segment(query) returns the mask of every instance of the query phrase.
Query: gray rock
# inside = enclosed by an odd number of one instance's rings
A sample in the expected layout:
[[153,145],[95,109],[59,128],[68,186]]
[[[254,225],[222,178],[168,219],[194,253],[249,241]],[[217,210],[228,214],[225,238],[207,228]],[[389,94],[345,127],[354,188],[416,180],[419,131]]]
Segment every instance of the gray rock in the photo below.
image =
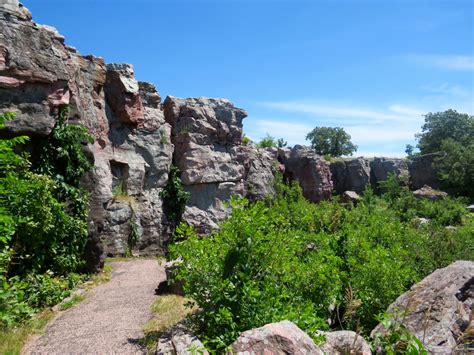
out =
[[466,207],[469,212],[474,213],[474,204],[472,205],[470,205]]
[[366,187],[370,185],[371,170],[369,161],[363,158],[359,158],[351,160],[343,160],[330,163],[330,167],[334,189],[338,194],[342,194],[345,191],[349,190],[358,193],[363,192]]
[[427,199],[433,201],[441,199],[447,197],[448,195],[447,193],[442,191],[436,190],[427,185],[424,185],[423,187],[415,191],[413,191],[413,195],[417,198],[422,199]]
[[365,341],[363,337],[352,331],[336,331],[332,332],[324,333],[325,337],[325,342],[320,346],[322,351],[326,354],[337,355],[344,355],[348,354],[359,355],[371,355],[372,353],[369,344]]
[[325,160],[314,152],[311,148],[298,145],[292,148],[279,149],[279,160],[284,166],[284,175],[287,180],[292,181],[298,181],[302,188],[304,196],[310,201],[317,202],[331,198],[333,185],[331,179],[331,174],[329,166]]
[[231,346],[232,352],[238,354],[273,354],[277,355],[289,354],[300,355],[319,354],[324,355],[319,347],[315,345],[311,338],[293,323],[287,320],[276,323],[268,324],[260,328],[249,330],[241,334],[237,340]]
[[167,331],[165,333],[158,341],[156,352],[155,355],[191,355],[196,354],[205,355],[209,354],[201,341],[193,334],[188,329],[185,322],[180,322]]
[[217,228],[218,223],[228,216],[230,209],[226,203],[233,195],[246,196],[253,200],[262,198],[266,195],[273,192],[273,172],[272,168],[273,158],[268,152],[252,147],[242,146],[242,121],[246,114],[244,110],[235,107],[230,101],[223,99],[199,98],[180,99],[173,97],[167,97],[164,103],[165,120],[172,126],[172,141],[175,147],[174,160],[181,172],[181,178],[186,190],[190,193],[190,198],[183,216],[183,220],[195,227],[200,234],[206,234]]
[[172,260],[165,263],[164,267],[166,275],[166,280],[162,281],[158,286],[157,291],[158,294],[174,294],[184,296],[183,283],[180,281],[172,282],[175,270],[180,266],[183,262],[182,258],[177,258],[179,259]]
[[371,183],[374,188],[378,191],[383,191],[379,186],[381,182],[386,181],[390,174],[394,174],[402,180],[408,180],[409,175],[408,166],[408,160],[404,159],[388,158],[378,157],[380,158],[375,158],[370,162],[371,176]]
[[433,166],[434,159],[440,156],[440,153],[434,153],[430,154],[424,155],[414,158],[409,164],[410,184],[411,190],[416,190],[421,188],[426,185],[438,190],[441,186],[440,180],[437,175],[437,172]]
[[[459,339],[469,326],[471,313],[474,306],[474,261],[457,261],[446,267],[435,271],[398,298],[388,309],[388,313],[403,313],[399,320],[418,338],[422,341],[429,352],[438,354],[450,354]],[[372,332],[372,336],[386,331],[380,323]]]
[[356,192],[352,191],[346,191],[341,195],[342,202],[348,203],[350,202],[354,203],[354,204],[358,202],[361,198]]

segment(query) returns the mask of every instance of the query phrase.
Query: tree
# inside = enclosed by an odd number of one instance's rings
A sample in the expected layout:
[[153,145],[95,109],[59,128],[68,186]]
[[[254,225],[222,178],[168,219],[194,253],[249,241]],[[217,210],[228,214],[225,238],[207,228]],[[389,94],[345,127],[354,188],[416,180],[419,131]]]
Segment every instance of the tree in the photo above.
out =
[[421,154],[426,154],[440,151],[442,155],[434,159],[434,166],[438,172],[439,177],[445,187],[451,189],[452,192],[466,196],[474,197],[474,191],[472,188],[474,181],[474,116],[457,112],[451,109],[443,112],[429,113],[425,116],[425,122],[422,128],[422,132],[416,135]]
[[451,139],[446,139],[442,141],[440,149],[443,153],[443,155],[435,159],[434,165],[438,172],[438,175],[444,186],[451,189],[459,195],[468,196],[472,199],[474,198],[474,141],[467,145],[464,145]]
[[416,135],[418,142],[418,147],[422,154],[426,154],[441,151],[442,142],[447,139],[451,139],[454,141],[466,146],[470,144],[474,138],[474,116],[466,114],[459,113],[456,111],[451,109],[443,112],[429,113],[425,116],[425,122],[422,128],[422,132]]
[[357,150],[357,146],[351,142],[351,136],[340,127],[315,127],[311,132],[307,134],[306,139],[311,141],[312,148],[320,155],[329,155],[335,157],[346,155],[352,155]]
[[408,158],[412,158],[414,155],[414,151],[415,147],[413,145],[409,144],[406,145],[405,153],[406,153]]
[[264,148],[275,147],[282,148],[286,146],[287,142],[282,138],[276,139],[272,136],[267,133],[266,137],[262,138],[260,142],[256,144],[257,148]]

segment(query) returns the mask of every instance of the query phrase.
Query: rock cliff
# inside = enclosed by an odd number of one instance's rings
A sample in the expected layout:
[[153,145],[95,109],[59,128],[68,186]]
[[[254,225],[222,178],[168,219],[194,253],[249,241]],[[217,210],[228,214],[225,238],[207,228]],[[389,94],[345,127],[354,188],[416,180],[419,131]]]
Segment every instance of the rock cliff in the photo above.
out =
[[[86,252],[90,268],[98,267],[101,256],[122,254],[130,250],[128,239],[132,226],[138,231],[140,238],[133,251],[142,255],[164,254],[171,234],[169,219],[164,211],[160,193],[167,182],[171,164],[179,167],[183,184],[190,195],[183,219],[202,233],[209,233],[230,212],[225,202],[233,195],[245,196],[253,201],[273,192],[274,169],[279,165],[277,152],[242,145],[242,121],[246,116],[246,112],[224,99],[198,98],[181,99],[169,96],[163,103],[154,85],[136,81],[132,66],[127,64],[106,64],[102,58],[81,55],[72,47],[65,44],[65,39],[52,27],[36,24],[28,10],[15,0],[0,0],[0,112],[15,112],[16,116],[1,134],[10,135],[26,134],[32,138],[32,145],[50,134],[54,127],[59,110],[69,106],[69,122],[85,125],[96,140],[86,148],[94,163],[94,169],[83,179],[84,186],[91,192],[90,237]],[[304,186],[305,195],[315,201],[330,197],[332,190],[328,165],[314,154],[304,159],[312,180],[305,185],[303,173],[298,170],[293,152],[287,157],[285,152],[283,160],[288,162],[288,169]]]
[[[127,64],[106,64],[101,57],[80,55],[53,27],[35,24],[29,11],[16,0],[0,0],[0,113],[13,111],[17,115],[0,134],[12,136],[23,134],[30,136],[32,152],[36,143],[50,134],[55,125],[59,110],[67,106],[69,110],[69,122],[83,124],[95,138],[94,143],[87,146],[88,154],[94,162],[94,168],[84,179],[83,184],[91,194],[89,226],[90,236],[85,254],[90,268],[97,268],[103,255],[118,255],[132,251],[141,255],[163,255],[170,239],[173,226],[164,209],[160,193],[167,183],[171,164],[180,168],[182,181],[190,196],[182,219],[196,228],[199,233],[206,234],[213,230],[230,212],[226,202],[234,195],[243,196],[253,201],[273,193],[274,172],[280,170],[288,181],[299,181],[306,199],[316,202],[330,198],[333,190],[339,193],[349,190],[360,192],[369,184],[376,186],[392,172],[401,175],[411,173],[413,187],[427,183],[423,178],[430,165],[426,159],[411,164],[401,159],[375,159],[371,161],[361,158],[329,164],[309,148],[298,146],[282,149],[260,149],[242,144],[242,121],[248,114],[225,99],[167,97],[163,102],[154,85],[136,80],[132,66]],[[130,245],[129,238],[132,228],[137,231],[140,237],[136,245]],[[431,174],[429,183],[435,184],[435,175]]]

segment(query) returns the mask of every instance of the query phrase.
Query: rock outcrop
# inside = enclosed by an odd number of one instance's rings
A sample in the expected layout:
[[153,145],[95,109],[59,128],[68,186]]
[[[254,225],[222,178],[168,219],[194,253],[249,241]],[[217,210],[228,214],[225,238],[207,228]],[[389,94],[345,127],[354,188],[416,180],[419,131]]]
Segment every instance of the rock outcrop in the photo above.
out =
[[[462,337],[468,328],[474,308],[474,261],[457,261],[447,267],[437,270],[415,285],[407,292],[400,296],[389,308],[388,312],[396,314],[401,312],[400,321],[417,337],[422,341],[429,352],[439,354],[450,354],[457,345],[458,340]],[[372,335],[386,331],[381,324],[372,331]]]
[[315,355],[319,354],[324,355],[319,347],[315,345],[311,338],[293,323],[289,321],[280,321],[282,322],[268,324],[260,328],[253,329],[242,333],[236,341],[231,346],[232,351],[237,354],[274,354]]
[[[69,106],[69,122],[85,125],[96,140],[86,148],[94,163],[94,168],[84,179],[83,184],[91,192],[90,236],[86,251],[87,264],[93,269],[100,265],[100,260],[104,254],[113,255],[131,252],[147,255],[164,254],[170,235],[170,224],[164,211],[160,192],[167,182],[172,161],[180,168],[184,185],[191,195],[183,218],[203,233],[209,233],[230,212],[225,203],[233,195],[245,196],[252,200],[262,198],[273,190],[273,168],[276,158],[267,151],[242,145],[242,120],[247,114],[227,100],[206,98],[180,99],[169,97],[163,105],[154,85],[136,81],[132,66],[127,64],[106,64],[102,58],[81,55],[72,47],[65,44],[65,40],[54,28],[37,24],[31,21],[31,14],[15,0],[0,0],[0,113],[13,112],[17,114],[1,135],[30,135],[33,143],[49,135],[54,127],[59,109]],[[133,228],[140,235],[136,245],[130,245],[129,236]]]
[[430,154],[417,157],[412,160],[396,158],[389,158],[377,157],[372,159],[368,159],[360,157],[352,160],[342,159],[335,161],[330,164],[333,185],[336,193],[341,194],[345,191],[349,190],[361,193],[367,186],[371,186],[378,192],[384,192],[379,183],[386,181],[390,174],[394,174],[402,180],[409,184],[410,189],[415,190],[419,189],[426,185],[438,190],[442,186],[433,165],[433,161],[437,154]]
[[421,188],[426,185],[427,185],[435,189],[440,189],[441,185],[440,181],[437,175],[437,172],[433,165],[434,159],[439,156],[439,153],[432,153],[416,157],[409,163],[410,187],[413,191]]
[[190,199],[184,215],[184,220],[193,226],[201,233],[205,234],[217,227],[217,223],[223,220],[229,214],[229,209],[225,202],[229,200],[231,196],[247,196],[251,199],[261,198],[272,191],[273,172],[272,167],[273,158],[268,152],[251,147],[242,146],[242,121],[247,115],[245,111],[235,107],[229,100],[204,98],[180,99],[168,96],[164,104],[166,121],[172,126],[172,141],[175,147],[174,162],[181,171],[181,179],[185,187],[186,191],[190,192]]
[[278,160],[284,165],[284,175],[287,180],[292,181],[298,181],[301,186],[304,196],[309,200],[315,202],[331,198],[332,194],[332,187],[331,174],[328,163],[320,156],[315,153],[313,149],[297,145],[292,148],[286,148],[278,150]]
[[390,158],[381,158],[377,157],[370,161],[371,177],[371,183],[374,188],[378,191],[383,191],[380,187],[380,182],[387,180],[390,174],[394,174],[402,180],[406,180],[408,183],[409,175],[408,164],[408,160],[404,159]]
[[357,193],[363,192],[366,187],[370,185],[371,170],[369,161],[363,158],[359,158],[351,160],[342,160],[331,163],[330,167],[334,189],[338,194],[341,194],[345,191],[353,191]]
[[[198,98],[181,99],[169,96],[163,104],[154,84],[136,81],[132,66],[127,64],[107,64],[99,57],[81,55],[72,47],[65,44],[65,39],[52,27],[36,24],[27,9],[14,0],[0,0],[0,112],[15,112],[16,116],[0,134],[6,136],[25,134],[31,137],[32,150],[35,143],[49,135],[54,127],[59,111],[67,106],[69,110],[69,122],[85,125],[96,141],[85,148],[94,163],[94,169],[84,177],[83,184],[91,194],[89,226],[90,237],[86,249],[86,262],[92,270],[98,267],[104,255],[114,255],[132,252],[144,255],[165,254],[173,226],[164,210],[160,193],[167,182],[171,164],[179,166],[183,185],[191,195],[182,218],[203,235],[217,229],[219,224],[230,212],[227,202],[234,195],[243,196],[253,201],[273,193],[274,172],[279,170],[283,172],[287,180],[300,182],[305,198],[315,202],[330,198],[333,188],[339,193],[349,190],[360,192],[368,185],[385,178],[389,172],[404,174],[406,169],[404,160],[375,159],[372,163],[362,158],[334,163],[330,166],[311,149],[299,146],[282,149],[260,149],[242,144],[242,121],[246,116],[246,112],[224,99]],[[425,169],[425,159],[410,164],[410,173],[415,176],[413,186],[418,185],[417,168]],[[133,233],[138,234],[138,240],[131,245],[129,236]]]

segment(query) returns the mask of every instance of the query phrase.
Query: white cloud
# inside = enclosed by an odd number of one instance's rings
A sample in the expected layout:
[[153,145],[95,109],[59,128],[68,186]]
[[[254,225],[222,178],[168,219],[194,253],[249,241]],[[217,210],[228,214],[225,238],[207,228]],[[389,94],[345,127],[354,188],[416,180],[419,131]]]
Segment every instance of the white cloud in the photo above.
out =
[[276,138],[284,137],[287,141],[289,145],[302,144],[304,143],[306,135],[314,128],[310,125],[277,120],[261,119],[252,119],[251,123],[252,125],[250,130],[246,130],[246,134],[254,141],[257,142],[261,140],[267,133]]
[[406,56],[408,59],[423,65],[427,65],[433,67],[435,67],[447,70],[458,71],[474,71],[474,56],[456,55],[423,55],[414,54]]
[[382,128],[367,126],[355,126],[353,127],[347,127],[346,130],[351,136],[352,140],[357,143],[383,143],[397,141],[404,141],[404,142],[413,140],[415,131],[413,128],[407,127],[392,127]]
[[365,108],[343,105],[328,105],[316,103],[312,103],[297,101],[288,101],[286,102],[264,102],[262,105],[269,108],[296,113],[301,113],[308,114],[319,119],[329,119],[333,118],[344,119],[349,119],[356,122],[362,120],[365,122],[374,124],[391,122],[395,123],[409,123],[415,121],[420,121],[421,117],[426,111],[416,109],[401,105],[391,105],[385,110]]
[[468,90],[460,86],[456,85],[451,85],[447,83],[442,83],[444,84],[436,85],[426,85],[421,88],[422,89],[430,93],[447,95],[462,98],[467,98],[471,96],[472,96],[472,90],[471,88],[471,92]]

